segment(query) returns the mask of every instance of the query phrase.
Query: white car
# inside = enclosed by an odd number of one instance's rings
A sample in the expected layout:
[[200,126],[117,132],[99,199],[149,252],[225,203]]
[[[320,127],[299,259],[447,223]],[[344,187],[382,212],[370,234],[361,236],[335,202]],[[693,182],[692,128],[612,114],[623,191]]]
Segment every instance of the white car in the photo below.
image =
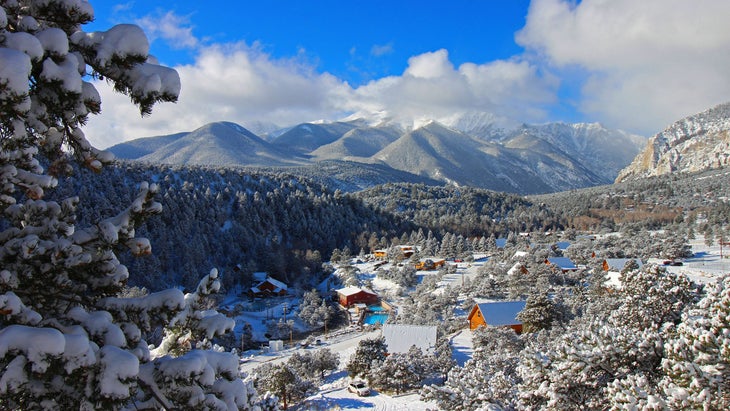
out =
[[361,381],[357,380],[359,381],[354,381],[349,384],[348,387],[348,391],[355,393],[359,396],[368,396],[370,393],[370,389],[365,382]]

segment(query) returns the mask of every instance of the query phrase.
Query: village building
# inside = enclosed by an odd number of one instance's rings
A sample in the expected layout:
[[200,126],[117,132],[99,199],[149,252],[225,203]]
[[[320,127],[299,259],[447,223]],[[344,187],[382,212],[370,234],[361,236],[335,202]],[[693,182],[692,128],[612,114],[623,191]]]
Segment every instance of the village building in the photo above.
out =
[[336,290],[339,303],[344,307],[349,307],[356,304],[376,304],[379,300],[378,295],[370,291],[362,289],[358,287],[351,286]]
[[[288,287],[286,284],[271,277],[266,276],[266,278],[250,289],[248,293],[250,297],[255,297],[262,298],[276,296],[286,296],[288,293]],[[260,273],[255,273],[254,278],[260,278]]]
[[476,303],[467,317],[470,329],[473,330],[481,326],[490,325],[488,326],[508,327],[512,328],[518,334],[522,332],[522,322],[517,319],[517,314],[525,309],[526,301],[495,301],[495,302]]
[[603,260],[602,265],[603,271],[622,271],[628,262],[633,261],[637,264],[639,268],[643,267],[642,259],[636,258],[608,258]]
[[571,243],[572,242],[566,241],[559,241],[554,244],[555,248],[561,251],[565,251],[570,247]]
[[555,265],[564,273],[570,271],[577,271],[578,267],[575,264],[570,258],[566,257],[548,257],[545,262],[546,264],[551,265]]
[[621,272],[630,261],[634,261],[640,269],[643,265],[641,259],[635,258],[615,258],[611,259],[603,259],[602,268],[605,273],[604,278],[604,285],[606,288],[618,290],[622,289],[623,285],[620,279]]
[[519,275],[528,275],[529,273],[528,269],[526,267],[523,263],[517,261],[507,273],[511,277]]
[[446,262],[446,260],[442,258],[426,258],[418,261],[415,265],[415,270],[435,270],[440,268],[444,266]]
[[[399,245],[396,246],[399,250],[402,258],[410,258],[416,251],[414,247],[410,245]],[[373,251],[373,254],[376,259],[386,259],[388,256],[389,249],[378,249]]]
[[387,348],[388,354],[401,353],[407,353],[412,346],[416,346],[425,354],[433,353],[436,346],[437,338],[437,326],[433,325],[417,325],[395,324],[383,324],[382,332]]

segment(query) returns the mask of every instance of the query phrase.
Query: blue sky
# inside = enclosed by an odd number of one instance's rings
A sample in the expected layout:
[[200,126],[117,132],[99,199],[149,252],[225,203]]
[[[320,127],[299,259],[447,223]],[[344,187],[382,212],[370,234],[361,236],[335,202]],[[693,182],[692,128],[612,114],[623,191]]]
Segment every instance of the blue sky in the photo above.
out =
[[141,1],[91,1],[97,21],[83,28],[87,31],[105,30],[118,23],[138,23],[150,38],[151,54],[180,73],[183,89],[178,103],[157,106],[152,116],[141,120],[125,98],[112,95],[108,87],[98,84],[103,100],[103,114],[90,121],[86,135],[100,147],[135,138],[191,130],[211,121],[230,120],[255,129],[257,121],[285,126],[305,121],[330,120],[375,113],[412,125],[425,118],[447,121],[463,113],[490,113],[501,124],[587,121],[646,135],[653,134],[679,118],[730,100],[730,47],[730,27],[724,20],[730,13],[730,2],[719,0],[584,0],[580,2],[569,0],[335,1]]
[[[409,57],[444,48],[449,50],[450,59],[455,66],[467,62],[483,62],[511,57],[523,50],[514,42],[514,33],[524,26],[529,1],[525,0],[459,0],[447,2],[374,0],[366,1],[226,1],[210,3],[216,8],[202,6],[200,1],[138,1],[124,3],[104,2],[94,5],[97,20],[88,30],[103,30],[120,22],[139,22],[146,17],[151,22],[163,20],[169,14],[177,15],[179,27],[188,29],[202,43],[213,44],[243,41],[249,44],[260,43],[263,50],[275,58],[304,58],[319,71],[328,72],[356,86],[387,75],[399,75],[404,71]],[[152,43],[152,52],[165,64],[188,64],[195,61],[195,48],[176,46],[158,37]]]

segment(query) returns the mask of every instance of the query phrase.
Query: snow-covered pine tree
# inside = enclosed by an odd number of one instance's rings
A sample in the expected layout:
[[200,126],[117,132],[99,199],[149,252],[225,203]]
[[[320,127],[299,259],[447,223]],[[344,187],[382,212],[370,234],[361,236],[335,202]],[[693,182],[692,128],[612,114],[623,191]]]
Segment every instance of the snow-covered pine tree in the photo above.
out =
[[367,376],[371,369],[379,367],[386,359],[387,348],[384,337],[370,339],[364,339],[359,342],[355,352],[351,356],[349,361],[346,366],[346,370],[351,377],[362,376]]
[[557,316],[557,312],[554,304],[548,295],[546,291],[535,291],[527,298],[525,308],[516,316],[523,324],[523,331],[528,333],[550,328]]
[[730,405],[730,337],[728,333],[730,326],[730,275],[726,275],[707,289],[707,294],[700,302],[686,310],[683,316],[683,321],[677,326],[676,331],[665,345],[666,358],[661,362],[665,377],[660,383],[669,406],[676,409],[728,409]]
[[521,338],[509,328],[487,326],[481,327],[474,331],[473,341],[475,349],[473,357],[461,367],[453,367],[448,373],[448,378],[443,385],[425,385],[421,391],[421,399],[427,401],[435,401],[441,409],[447,410],[462,411],[489,409],[502,409],[507,410],[516,408],[515,399],[517,395],[517,386],[521,381],[517,374],[516,369],[519,362],[520,351],[525,347]]
[[256,385],[260,391],[276,395],[279,401],[281,401],[284,409],[287,409],[290,404],[302,400],[316,388],[311,381],[301,378],[289,364],[282,363],[278,364],[273,364],[267,363],[256,368],[253,372],[253,376]]
[[430,372],[426,359],[420,348],[413,346],[407,353],[391,353],[379,367],[371,369],[368,379],[374,387],[381,390],[394,392],[399,394],[418,387]]
[[[153,200],[157,187],[142,182],[131,205],[117,215],[83,228],[76,226],[75,209],[80,199],[74,197],[59,201],[44,201],[44,193],[56,185],[56,173],[67,171],[69,157],[98,172],[112,157],[90,145],[82,130],[90,114],[99,114],[101,105],[99,94],[89,79],[104,78],[136,104],[145,116],[157,102],[175,102],[181,87],[176,71],[156,64],[149,56],[149,42],[140,27],[121,24],[103,32],[86,33],[81,27],[94,19],[93,8],[86,0],[13,0],[0,3],[0,232],[0,409],[109,409],[132,408],[201,409],[229,410],[255,407],[256,394],[252,384],[240,380],[237,357],[227,353],[193,350],[180,357],[154,356],[142,334],[156,327],[178,323],[207,330],[206,337],[231,327],[214,314],[196,312],[194,303],[175,288],[139,297],[117,297],[129,275],[126,267],[119,262],[115,253],[126,248],[138,255],[151,253],[150,241],[135,236],[135,227],[146,218],[161,211],[161,205]],[[209,291],[218,287],[214,272],[200,284]]]

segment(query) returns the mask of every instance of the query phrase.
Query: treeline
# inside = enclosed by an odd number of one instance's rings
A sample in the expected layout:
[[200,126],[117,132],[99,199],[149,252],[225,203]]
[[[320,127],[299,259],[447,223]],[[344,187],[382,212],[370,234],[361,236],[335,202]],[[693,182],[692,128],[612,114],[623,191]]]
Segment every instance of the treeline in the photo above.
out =
[[509,233],[529,231],[545,231],[561,229],[564,223],[563,219],[549,209],[520,196],[469,187],[441,186],[428,186],[421,184],[389,183],[363,190],[352,195],[382,211],[395,214],[441,237],[447,233],[459,235],[469,238],[494,235],[506,237]]
[[130,269],[130,284],[156,290],[172,286],[194,287],[201,274],[215,266],[222,272],[224,284],[229,287],[237,285],[250,286],[253,271],[265,271],[291,285],[300,284],[310,286],[321,278],[323,261],[327,261],[333,248],[346,246],[359,250],[358,238],[368,238],[371,234],[389,238],[414,229],[413,225],[393,215],[377,211],[358,200],[293,175],[261,173],[232,169],[212,169],[200,167],[148,166],[132,163],[120,163],[93,175],[85,170],[76,170],[72,175],[59,179],[59,187],[49,194],[58,199],[77,194],[82,200],[78,216],[79,226],[86,226],[102,218],[112,216],[129,206],[139,182],[145,181],[158,184],[160,188],[158,200],[162,205],[163,212],[144,223],[138,230],[138,235],[149,238],[153,247],[152,255],[139,258],[120,251],[119,258]]
[[495,237],[508,237],[518,232],[541,232],[567,229],[635,232],[679,223],[686,230],[701,218],[703,232],[730,222],[730,206],[725,202],[730,192],[730,186],[723,170],[692,175],[658,177],[638,181],[529,198],[475,188],[402,183],[389,183],[346,194],[305,178],[282,172],[243,169],[145,165],[129,162],[107,167],[99,174],[77,169],[73,174],[59,179],[59,186],[49,194],[55,199],[75,195],[82,199],[78,215],[79,225],[83,227],[116,214],[128,206],[140,182],[147,181],[160,185],[158,200],[163,205],[163,213],[149,220],[138,229],[138,234],[150,238],[153,248],[151,255],[139,259],[120,251],[120,259],[130,270],[130,284],[156,290],[172,286],[193,287],[202,273],[213,267],[220,269],[225,287],[251,286],[253,271],[265,271],[293,286],[302,284],[306,290],[324,277],[322,262],[329,261],[333,250],[350,249],[352,254],[409,242],[425,249],[424,255],[442,254],[457,257],[468,251],[487,251],[482,243],[492,244]]
[[322,263],[329,260],[332,250],[348,248],[355,253],[389,245],[394,238],[404,241],[429,239],[432,247],[439,248],[444,239],[456,246],[469,240],[534,229],[559,228],[559,220],[548,209],[535,206],[521,197],[470,188],[435,187],[418,184],[387,184],[352,194],[344,194],[302,177],[284,173],[245,169],[170,166],[154,166],[123,162],[106,168],[99,175],[77,169],[70,175],[59,179],[59,186],[50,195],[57,199],[77,194],[82,200],[78,214],[79,226],[85,226],[114,215],[129,205],[140,182],[145,181],[160,185],[158,200],[163,206],[162,214],[147,221],[138,230],[138,234],[149,238],[153,247],[152,255],[138,258],[120,251],[120,259],[130,270],[130,284],[156,290],[172,286],[193,287],[202,273],[215,266],[221,271],[225,287],[251,286],[253,271],[264,271],[292,285],[302,284],[307,288],[322,279]]
[[674,174],[649,178],[610,185],[529,197],[534,202],[544,204],[556,214],[561,216],[567,228],[600,232],[615,231],[629,228],[633,230],[656,230],[672,224],[693,223],[698,219],[707,220],[710,225],[716,226],[727,225],[730,220],[730,206],[728,202],[730,195],[730,171],[721,169],[689,174]]

